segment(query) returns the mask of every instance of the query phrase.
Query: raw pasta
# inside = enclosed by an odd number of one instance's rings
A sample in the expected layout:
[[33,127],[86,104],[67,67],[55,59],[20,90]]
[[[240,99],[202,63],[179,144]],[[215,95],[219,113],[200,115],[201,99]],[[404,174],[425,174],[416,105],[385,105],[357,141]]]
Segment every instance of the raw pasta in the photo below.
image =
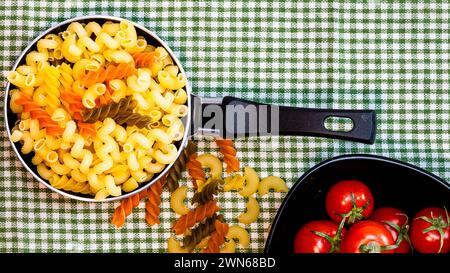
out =
[[230,139],[217,139],[216,142],[217,146],[220,148],[220,152],[223,156],[223,160],[227,167],[226,169],[228,174],[229,173],[239,171],[240,167],[240,165],[239,161],[236,156],[237,152],[233,145],[233,141]]
[[87,87],[88,87],[96,83],[108,82],[114,79],[122,79],[130,76],[135,74],[136,70],[132,64],[124,63],[117,64],[119,65],[110,64],[105,68],[101,67],[94,71],[90,71],[84,76],[80,78],[80,83]]
[[[83,121],[85,122],[92,123],[98,121],[102,121],[106,118],[109,117],[116,120],[118,116],[122,114],[127,113],[131,114],[130,108],[131,110],[136,106],[136,102],[132,99],[131,95],[127,97],[122,99],[118,103],[113,102],[109,104],[102,106],[98,108],[89,109],[85,109],[82,113]],[[121,125],[123,124],[116,121],[116,123]]]
[[222,222],[216,219],[215,224],[215,230],[211,235],[210,239],[208,240],[208,244],[205,250],[204,249],[204,253],[219,253],[220,251],[220,247],[225,241],[225,237],[228,232],[228,224]]
[[204,220],[205,218],[210,217],[219,210],[219,208],[215,201],[211,201],[203,205],[199,206],[187,214],[182,216],[173,224],[172,228],[177,235],[181,234],[187,229],[193,227],[196,223]]
[[165,181],[165,177],[163,177],[163,178],[159,180],[152,185],[151,185],[147,191],[147,195],[148,199],[146,203],[146,213],[145,218],[148,224],[152,226],[152,225],[159,224],[160,222],[159,217],[160,211],[161,195]]
[[204,186],[200,192],[196,192],[192,198],[191,203],[193,204],[197,203],[200,205],[202,205],[212,200],[214,200],[214,196],[216,195],[222,190],[224,182],[223,180],[215,178],[214,178]]
[[184,203],[185,198],[186,200],[187,191],[187,187],[185,186],[181,186],[183,187],[179,187],[171,194],[170,201],[171,207],[174,212],[180,215],[184,215],[188,213],[189,213],[189,209]]
[[242,247],[248,247],[248,246],[250,243],[250,236],[247,230],[239,226],[230,226],[226,238],[230,240],[237,240],[238,244]]
[[[175,143],[183,138],[185,130],[181,118],[188,114],[187,94],[183,89],[187,81],[164,48],[148,45],[144,37],[138,37],[134,26],[130,21],[123,20],[119,22],[106,22],[101,25],[96,22],[79,23],[73,21],[60,35],[50,34],[39,40],[35,49],[28,53],[23,64],[7,74],[7,79],[16,87],[11,92],[10,108],[18,117],[17,125],[12,130],[13,141],[22,143],[21,151],[25,154],[32,153],[32,163],[39,166],[39,175],[59,189],[92,195],[98,200],[132,191],[162,171],[169,164],[176,160],[178,149]],[[122,225],[132,202],[118,208],[113,221],[117,227]],[[155,223],[155,205],[152,200],[148,205],[147,220]],[[172,189],[177,176],[172,173],[170,180]],[[139,140],[136,145],[131,145],[137,136],[139,132]]]
[[207,218],[202,222],[195,228],[190,231],[190,235],[185,236],[183,239],[183,246],[187,249],[191,251],[206,237],[210,235],[215,229],[215,223],[216,219],[222,221],[224,220],[222,215],[213,214],[211,217]]
[[259,195],[262,196],[266,195],[272,188],[275,192],[287,192],[288,188],[285,182],[281,178],[274,176],[270,176],[261,180],[259,184],[258,191]]
[[143,198],[147,195],[147,191],[143,191],[138,194],[136,194],[128,198],[122,200],[119,206],[115,209],[111,222],[116,228],[120,228],[125,222],[126,217],[131,214],[132,210],[139,205],[141,199]]
[[170,192],[172,192],[176,190],[179,186],[178,182],[181,178],[183,173],[186,168],[186,165],[189,159],[190,155],[196,152],[197,148],[194,142],[190,141],[189,141],[187,146],[182,152],[169,171],[167,177],[166,181],[167,180],[166,184]]
[[199,188],[198,187],[198,182],[203,183],[206,181],[206,175],[202,168],[202,167],[201,163],[197,160],[197,155],[198,154],[194,153],[189,156],[189,161],[188,161],[186,166],[188,170],[189,175],[191,176],[194,188],[195,189]]
[[117,123],[121,125],[126,123],[129,126],[135,126],[139,128],[145,128],[149,129],[149,128],[152,123],[152,118],[148,116],[145,116],[141,114],[137,113],[123,112],[125,113],[121,113],[115,117]]
[[236,190],[240,190],[244,187],[245,181],[245,177],[239,174],[235,174],[237,175],[226,177],[225,180],[224,191]]
[[256,199],[252,197],[248,197],[248,201],[246,205],[246,212],[241,213],[238,217],[238,221],[244,224],[250,224],[256,221],[260,213],[260,208],[259,204]]

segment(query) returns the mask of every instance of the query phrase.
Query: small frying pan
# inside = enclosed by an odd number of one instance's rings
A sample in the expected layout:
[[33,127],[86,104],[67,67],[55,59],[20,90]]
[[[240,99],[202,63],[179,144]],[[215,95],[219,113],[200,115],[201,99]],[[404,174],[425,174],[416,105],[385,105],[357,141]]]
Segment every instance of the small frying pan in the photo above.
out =
[[[371,110],[333,110],[300,108],[285,106],[277,106],[254,102],[232,97],[216,98],[202,98],[192,95],[190,84],[188,83],[185,88],[189,98],[187,104],[190,110],[187,116],[182,120],[186,129],[183,139],[175,144],[179,148],[178,156],[186,145],[190,134],[211,134],[223,137],[236,137],[266,135],[290,135],[323,137],[360,142],[370,144],[374,143],[375,133],[375,112]],[[15,64],[13,70],[25,62],[25,58],[28,53],[36,48],[37,41],[50,33],[58,33],[66,29],[71,22],[87,23],[91,21],[95,21],[100,24],[109,21],[118,22],[125,19],[108,16],[83,16],[67,20],[50,28],[34,39],[22,53]],[[83,201],[100,202],[89,196],[72,193],[56,189],[38,175],[35,167],[31,162],[31,156],[22,154],[18,143],[12,143],[13,148],[19,159],[25,167],[36,179],[49,188],[65,196]],[[165,48],[179,68],[181,73],[185,73],[179,60],[166,43],[161,40],[158,36],[142,26],[135,24],[137,34],[146,38],[148,44]],[[324,121],[329,117],[350,118],[354,127],[348,132],[327,130],[324,125]],[[10,110],[9,105],[10,98],[9,93],[14,86],[8,83],[5,96],[5,108],[6,129],[10,138],[10,130],[17,121],[16,115]],[[113,201],[128,197],[143,190],[166,174],[173,164],[167,166],[160,174],[156,175],[149,181],[134,191],[118,197],[108,198],[102,201]],[[215,118],[216,122],[214,126],[208,126],[208,122]],[[221,123],[225,126],[217,126]]]

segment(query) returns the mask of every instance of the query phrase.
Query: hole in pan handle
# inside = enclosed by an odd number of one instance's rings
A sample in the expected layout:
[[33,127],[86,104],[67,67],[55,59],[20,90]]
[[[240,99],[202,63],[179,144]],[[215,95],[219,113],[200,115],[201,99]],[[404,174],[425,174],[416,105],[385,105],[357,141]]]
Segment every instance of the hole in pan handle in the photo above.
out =
[[[283,135],[323,137],[337,139],[359,142],[369,144],[373,144],[375,139],[376,129],[376,114],[374,110],[340,110],[305,108],[273,105],[250,101],[238,98],[228,96],[221,98],[201,98],[196,96],[192,96],[192,120],[191,135],[196,133],[203,134],[214,135],[226,138],[231,138],[253,136]],[[333,131],[326,128],[324,122],[329,117],[347,118],[352,120],[353,126],[351,130],[347,131]]]

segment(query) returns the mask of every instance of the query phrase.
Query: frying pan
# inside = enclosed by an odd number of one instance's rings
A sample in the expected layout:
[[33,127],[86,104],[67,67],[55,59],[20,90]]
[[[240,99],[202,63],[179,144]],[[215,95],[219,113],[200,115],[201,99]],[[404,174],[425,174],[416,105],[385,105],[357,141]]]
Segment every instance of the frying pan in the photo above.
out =
[[[360,142],[370,144],[374,143],[375,133],[375,112],[371,110],[333,110],[300,108],[285,106],[277,106],[254,102],[233,97],[215,98],[203,98],[192,95],[190,84],[188,82],[185,88],[188,95],[187,105],[190,110],[188,114],[182,121],[186,129],[182,140],[175,143],[178,149],[178,156],[186,145],[189,137],[193,134],[210,134],[223,137],[237,137],[261,135],[295,135],[325,137]],[[34,39],[22,53],[14,65],[13,70],[24,63],[26,54],[35,49],[38,40],[51,33],[58,33],[66,29],[71,22],[87,23],[93,20],[100,24],[108,21],[119,22],[122,18],[98,15],[100,16],[83,16],[67,20],[50,28]],[[89,196],[85,195],[72,193],[56,189],[38,175],[35,167],[31,162],[31,155],[25,155],[20,152],[20,143],[12,143],[13,149],[24,166],[37,180],[52,190],[68,197],[83,201],[100,202]],[[181,63],[166,43],[161,40],[158,36],[140,25],[134,24],[138,35],[144,36],[150,45],[164,47],[172,58],[174,62],[179,68],[181,73],[185,74]],[[324,121],[329,117],[336,117],[352,119],[353,127],[350,131],[331,131],[325,128]],[[8,136],[11,140],[10,130],[17,121],[16,115],[10,110],[9,105],[10,98],[9,93],[13,86],[9,82],[6,87],[5,102],[5,119]],[[140,187],[134,191],[117,197],[108,198],[101,201],[113,201],[128,197],[143,190],[166,174],[173,164],[166,165],[164,170],[146,183],[142,183]],[[225,126],[204,126],[213,118],[217,119]],[[255,109],[253,116],[245,110],[250,108]],[[264,120],[268,120],[263,131],[262,126],[253,126],[262,124]],[[216,116],[218,112],[211,110],[219,110],[224,114],[220,117]]]
[[374,155],[344,155],[324,161],[313,167],[302,176],[289,191],[280,207],[269,232],[265,247],[265,253],[281,255],[294,253],[293,244],[296,233],[300,227],[310,221],[317,220],[329,219],[325,207],[325,197],[330,187],[340,180],[355,179],[360,180],[370,188],[373,195],[375,208],[386,206],[396,207],[405,212],[411,218],[421,209],[427,207],[450,207],[450,184],[442,179],[416,166],[396,160]]

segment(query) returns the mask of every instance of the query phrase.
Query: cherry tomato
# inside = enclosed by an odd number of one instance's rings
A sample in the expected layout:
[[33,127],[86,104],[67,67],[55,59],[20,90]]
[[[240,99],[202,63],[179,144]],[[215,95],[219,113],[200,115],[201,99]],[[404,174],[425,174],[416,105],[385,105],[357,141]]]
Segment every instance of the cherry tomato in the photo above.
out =
[[[389,230],[395,242],[399,246],[395,249],[395,253],[409,253],[411,250],[411,246],[408,234],[409,228],[409,222],[408,217],[405,213],[398,209],[391,207],[383,207],[375,210],[369,219],[383,223],[387,230]],[[399,239],[399,234],[402,236]]]
[[370,220],[363,220],[351,226],[341,243],[341,253],[394,253],[395,243],[389,230],[386,229],[384,225],[378,222]]
[[368,218],[372,213],[374,205],[374,200],[370,189],[363,183],[357,180],[345,180],[337,183],[331,187],[326,196],[326,210],[331,219],[338,223],[341,221],[343,216],[347,217],[346,222],[350,224],[354,223],[364,218]]
[[412,244],[417,251],[423,253],[446,253],[450,251],[450,220],[446,209],[435,207],[429,207],[423,209],[417,213],[412,221],[410,235]]
[[345,234],[345,230],[342,226],[341,229],[340,236],[338,236],[339,225],[329,220],[321,220],[317,221],[313,221],[306,224],[299,229],[296,235],[294,243],[294,253],[322,253],[339,252],[339,246],[341,239]]

